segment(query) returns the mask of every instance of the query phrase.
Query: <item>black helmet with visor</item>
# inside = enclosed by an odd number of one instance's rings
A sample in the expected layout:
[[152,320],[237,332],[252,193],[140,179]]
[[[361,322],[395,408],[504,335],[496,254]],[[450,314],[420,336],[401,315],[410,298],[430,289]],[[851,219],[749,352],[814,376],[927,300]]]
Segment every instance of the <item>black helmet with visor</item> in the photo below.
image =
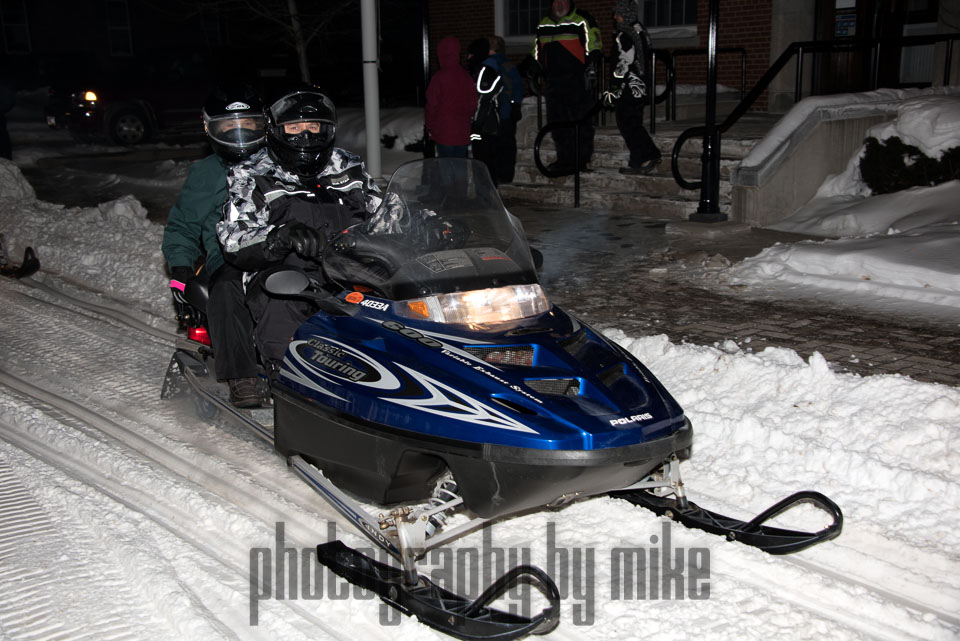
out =
[[234,87],[219,87],[212,92],[205,102],[203,112],[204,130],[215,153],[230,162],[235,163],[245,159],[263,147],[265,143],[265,119],[262,100],[254,89],[249,86]]
[[271,105],[267,111],[267,145],[275,161],[288,171],[301,176],[315,176],[320,173],[330,159],[336,135],[336,110],[331,100],[314,88],[301,88],[286,94]]

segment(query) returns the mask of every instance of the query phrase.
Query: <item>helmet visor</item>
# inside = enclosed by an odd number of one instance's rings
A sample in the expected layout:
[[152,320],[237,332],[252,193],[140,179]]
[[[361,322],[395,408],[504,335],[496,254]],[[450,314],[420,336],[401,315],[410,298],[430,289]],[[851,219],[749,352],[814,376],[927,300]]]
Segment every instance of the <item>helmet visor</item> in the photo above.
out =
[[332,122],[323,120],[295,120],[280,124],[284,139],[291,147],[306,150],[328,147],[334,143],[336,128]]
[[260,114],[229,114],[211,119],[207,124],[208,135],[218,142],[231,147],[246,147],[257,144],[263,141],[265,137],[265,117]]

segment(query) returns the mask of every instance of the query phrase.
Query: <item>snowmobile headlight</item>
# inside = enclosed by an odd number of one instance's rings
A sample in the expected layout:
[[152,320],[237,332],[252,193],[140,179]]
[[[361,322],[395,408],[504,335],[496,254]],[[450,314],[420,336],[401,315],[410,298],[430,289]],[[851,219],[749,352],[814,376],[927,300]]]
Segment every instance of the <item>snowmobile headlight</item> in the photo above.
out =
[[537,315],[548,311],[550,306],[548,299],[539,284],[529,284],[437,295],[404,301],[394,307],[397,313],[403,317],[444,323],[471,324],[484,324],[510,321]]

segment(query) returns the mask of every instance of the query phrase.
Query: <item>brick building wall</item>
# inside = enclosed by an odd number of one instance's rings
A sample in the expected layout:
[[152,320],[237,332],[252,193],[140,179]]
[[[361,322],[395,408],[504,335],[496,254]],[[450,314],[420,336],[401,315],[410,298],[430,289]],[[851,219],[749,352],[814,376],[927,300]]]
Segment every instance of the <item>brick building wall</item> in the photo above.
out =
[[[717,39],[717,48],[734,47],[746,49],[746,90],[750,89],[768,69],[771,63],[771,25],[772,17],[770,0],[720,0]],[[681,56],[677,65],[677,82],[684,84],[706,84],[706,55]],[[718,54],[718,83],[739,91],[741,84],[741,58],[739,54]],[[697,11],[699,47],[707,48],[709,35],[709,0],[699,0]],[[764,93],[753,109],[765,110],[768,101]]]

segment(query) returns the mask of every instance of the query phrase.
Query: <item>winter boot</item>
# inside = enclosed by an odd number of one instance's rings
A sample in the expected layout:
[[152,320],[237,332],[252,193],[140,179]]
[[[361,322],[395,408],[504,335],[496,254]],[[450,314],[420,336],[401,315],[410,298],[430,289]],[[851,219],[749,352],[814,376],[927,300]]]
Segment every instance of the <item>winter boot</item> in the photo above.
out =
[[261,406],[262,400],[257,388],[257,378],[238,378],[228,380],[230,393],[229,397],[231,404],[239,408],[255,408]]

